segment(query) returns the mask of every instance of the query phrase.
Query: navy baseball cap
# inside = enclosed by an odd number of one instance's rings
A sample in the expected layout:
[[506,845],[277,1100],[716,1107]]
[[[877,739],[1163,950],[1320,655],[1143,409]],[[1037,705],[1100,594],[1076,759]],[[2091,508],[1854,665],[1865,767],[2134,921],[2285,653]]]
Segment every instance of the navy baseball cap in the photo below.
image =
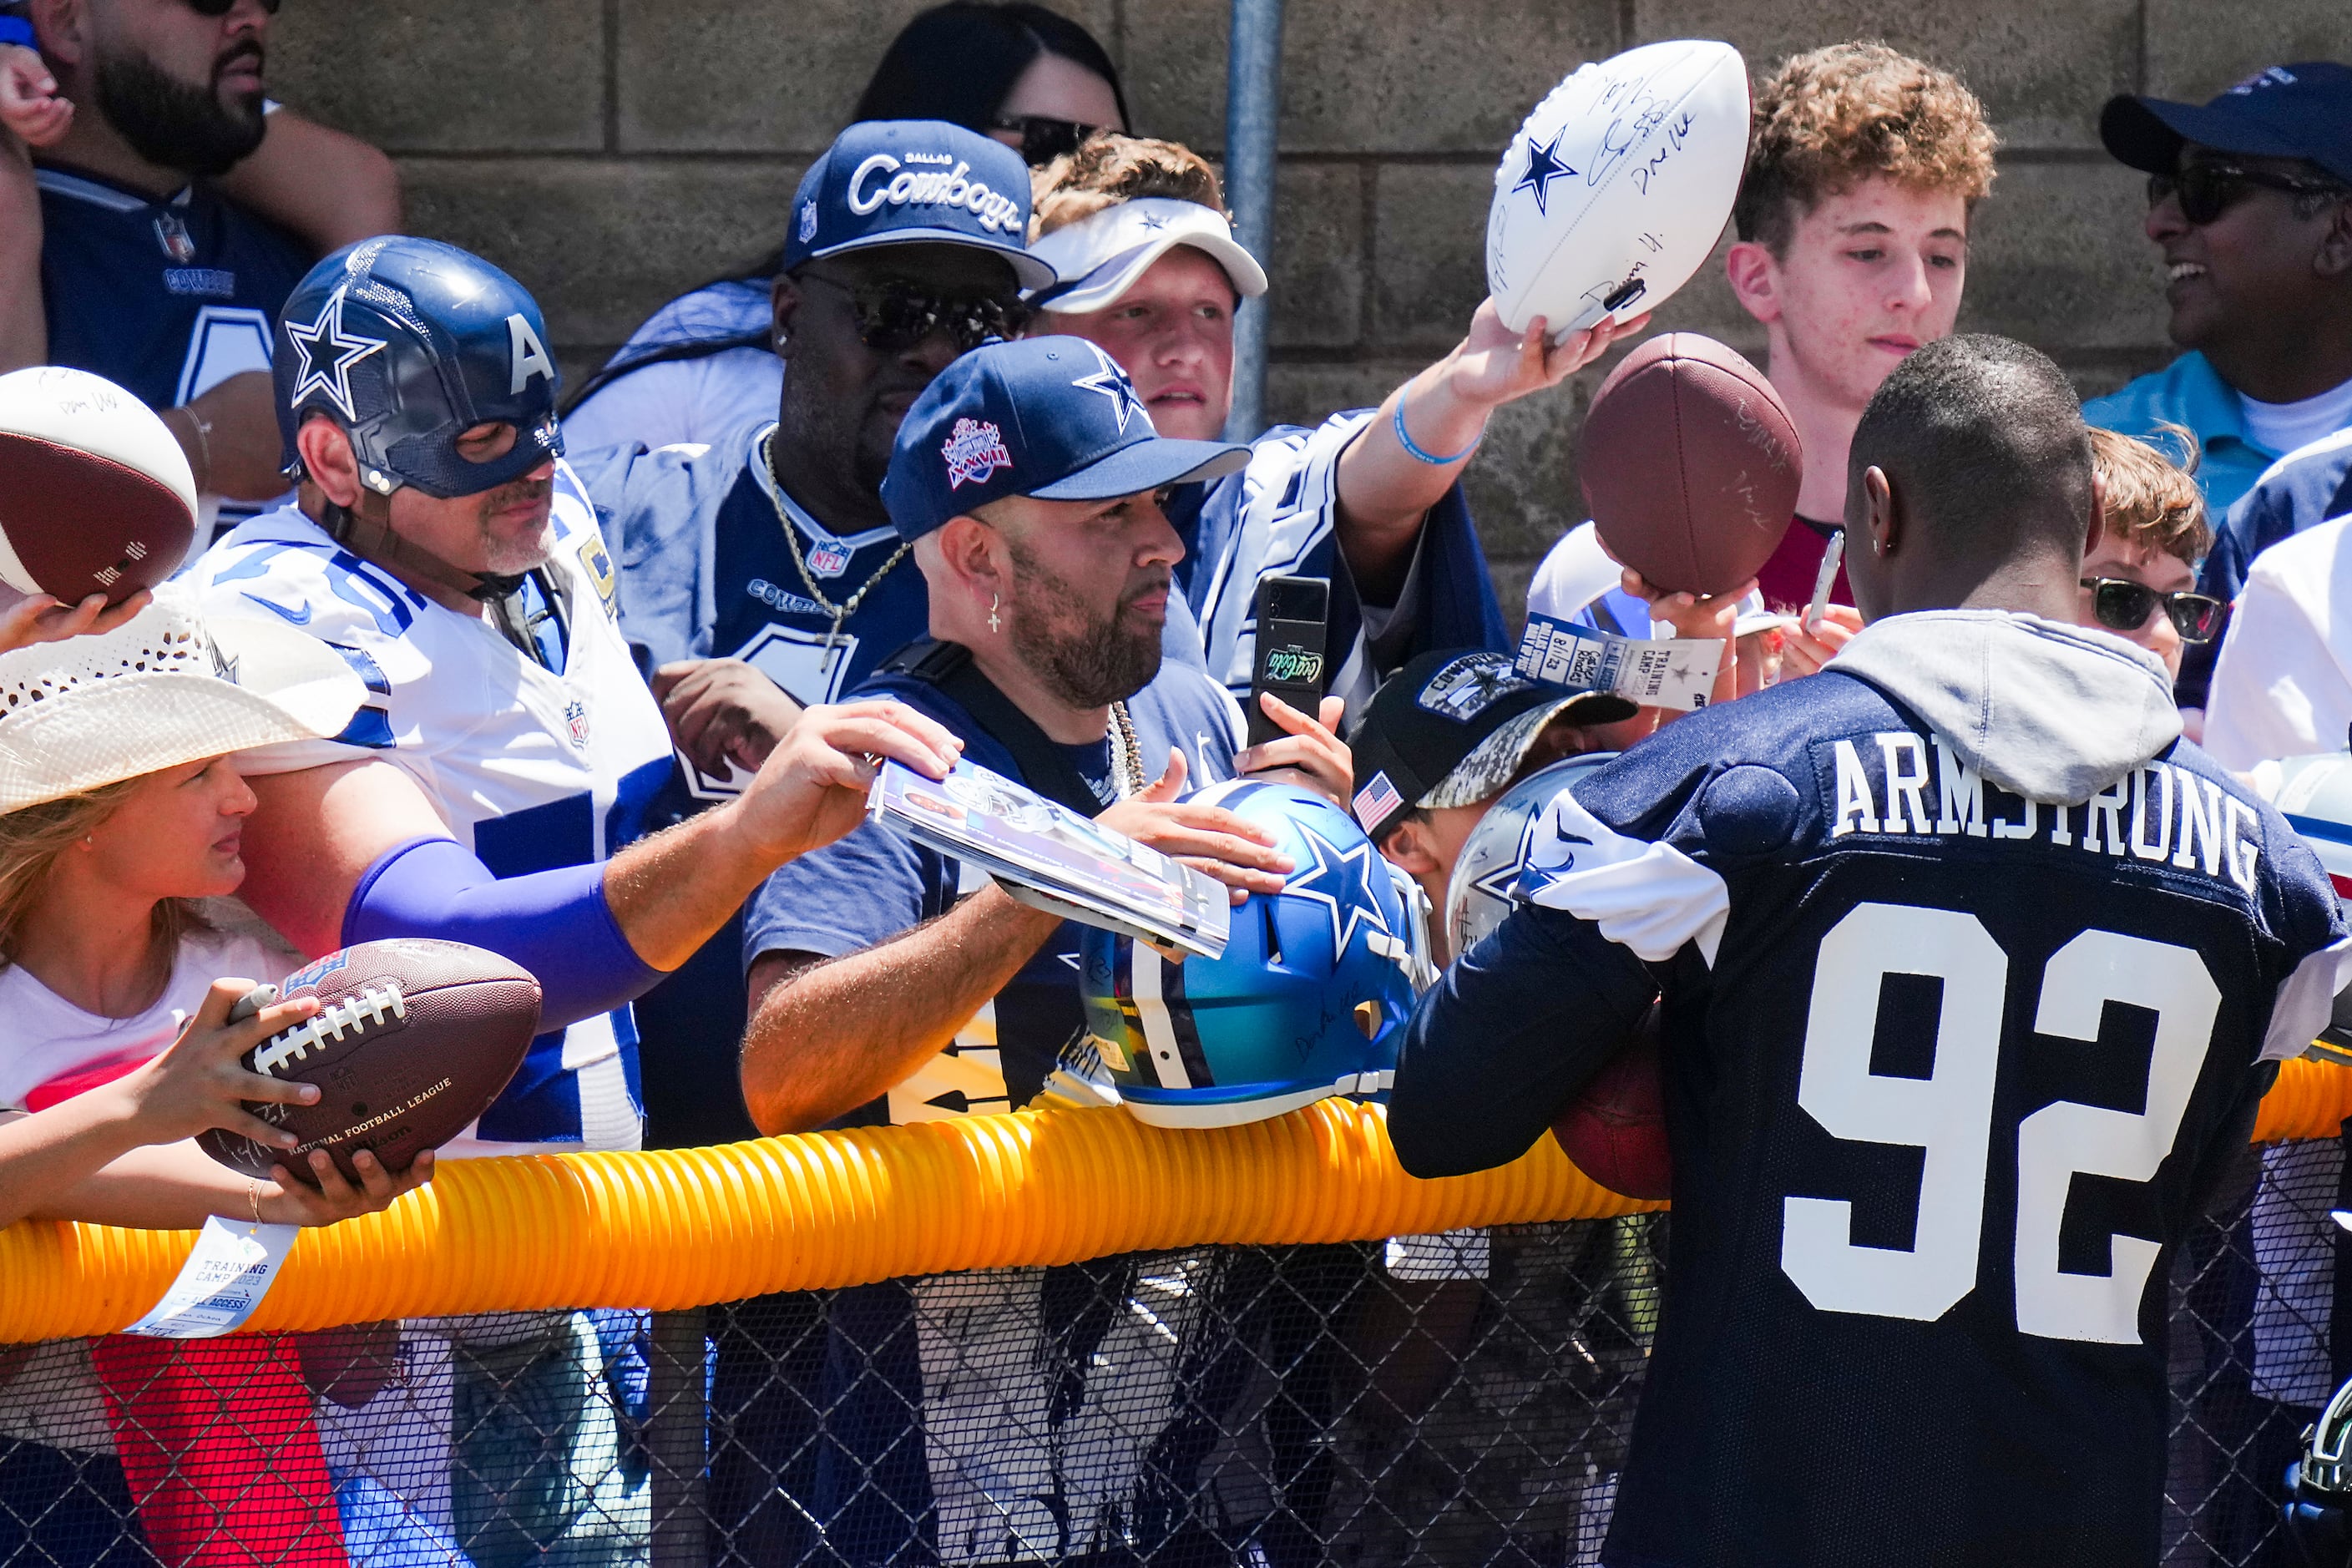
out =
[[2352,66],[2328,60],[2273,66],[2236,84],[2202,105],[2123,94],[2107,100],[2099,118],[2099,133],[2107,152],[2127,166],[2152,174],[2173,174],[2183,142],[2194,142],[2223,153],[2306,160],[2341,179],[2352,183]]
[[900,244],[927,243],[969,247],[1002,256],[1012,265],[1024,289],[1054,284],[1055,269],[1025,248],[1031,209],[1029,173],[1016,152],[988,137],[943,121],[864,121],[847,127],[804,174],[796,191],[782,269],[790,273],[810,261],[845,252]]
[[1107,500],[1234,472],[1248,461],[1248,447],[1160,437],[1127,374],[1096,343],[1076,336],[1046,336],[985,344],[951,362],[918,398],[902,420],[881,497],[901,537],[910,542],[990,502],[1015,494],[1053,500]]

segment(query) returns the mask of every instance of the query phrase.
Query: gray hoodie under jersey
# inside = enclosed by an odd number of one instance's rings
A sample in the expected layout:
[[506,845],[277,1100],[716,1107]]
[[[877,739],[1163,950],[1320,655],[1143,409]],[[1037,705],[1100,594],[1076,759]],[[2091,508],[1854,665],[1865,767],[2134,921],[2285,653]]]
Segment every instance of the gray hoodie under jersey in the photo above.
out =
[[1985,781],[2039,804],[2083,803],[2168,748],[2182,732],[2169,675],[2156,655],[2109,633],[2022,614],[1987,609],[1914,612],[1876,621],[1856,636],[1828,666],[1864,680],[1917,713]]

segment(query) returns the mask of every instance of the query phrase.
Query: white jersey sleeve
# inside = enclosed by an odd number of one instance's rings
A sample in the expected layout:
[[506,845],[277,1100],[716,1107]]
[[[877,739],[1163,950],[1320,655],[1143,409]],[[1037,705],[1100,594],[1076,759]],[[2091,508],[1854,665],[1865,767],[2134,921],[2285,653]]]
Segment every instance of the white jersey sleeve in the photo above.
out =
[[2235,606],[2210,686],[2203,739],[2204,748],[2225,767],[2244,771],[2265,760],[2344,750],[2352,723],[2352,553],[2347,553],[2348,519],[2324,524],[2282,542],[2256,557]]

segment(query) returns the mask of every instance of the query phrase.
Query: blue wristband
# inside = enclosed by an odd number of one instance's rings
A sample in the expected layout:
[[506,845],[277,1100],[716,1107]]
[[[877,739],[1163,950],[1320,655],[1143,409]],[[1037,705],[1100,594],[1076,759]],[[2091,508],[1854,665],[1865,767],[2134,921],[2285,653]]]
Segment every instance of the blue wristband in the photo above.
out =
[[1403,417],[1405,398],[1401,393],[1394,408],[1391,423],[1395,436],[1408,456],[1422,463],[1433,466],[1451,466],[1465,459],[1474,454],[1483,440],[1483,433],[1462,451],[1450,457],[1434,455],[1423,450],[1414,443],[1407,432]]
[[15,45],[32,49],[37,49],[37,35],[29,19],[20,16],[0,14],[0,45]]

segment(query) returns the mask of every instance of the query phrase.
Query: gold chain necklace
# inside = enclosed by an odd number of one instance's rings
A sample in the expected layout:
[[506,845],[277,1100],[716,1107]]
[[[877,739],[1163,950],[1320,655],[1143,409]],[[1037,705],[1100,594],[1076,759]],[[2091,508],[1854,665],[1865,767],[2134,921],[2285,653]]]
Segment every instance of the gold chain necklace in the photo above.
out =
[[774,487],[769,492],[796,570],[808,592],[820,609],[832,618],[822,650],[821,672],[829,676],[837,638],[844,622],[854,614],[867,594],[909,553],[912,544],[903,542],[883,564],[841,605],[835,605],[819,587],[802,551],[798,529],[784,504],[781,482],[775,481],[771,451],[772,430],[760,441],[759,457]]
[[1146,787],[1138,740],[1128,706],[1123,700],[1110,704],[1111,725],[1110,733],[1116,786],[1121,798],[1139,793]]

